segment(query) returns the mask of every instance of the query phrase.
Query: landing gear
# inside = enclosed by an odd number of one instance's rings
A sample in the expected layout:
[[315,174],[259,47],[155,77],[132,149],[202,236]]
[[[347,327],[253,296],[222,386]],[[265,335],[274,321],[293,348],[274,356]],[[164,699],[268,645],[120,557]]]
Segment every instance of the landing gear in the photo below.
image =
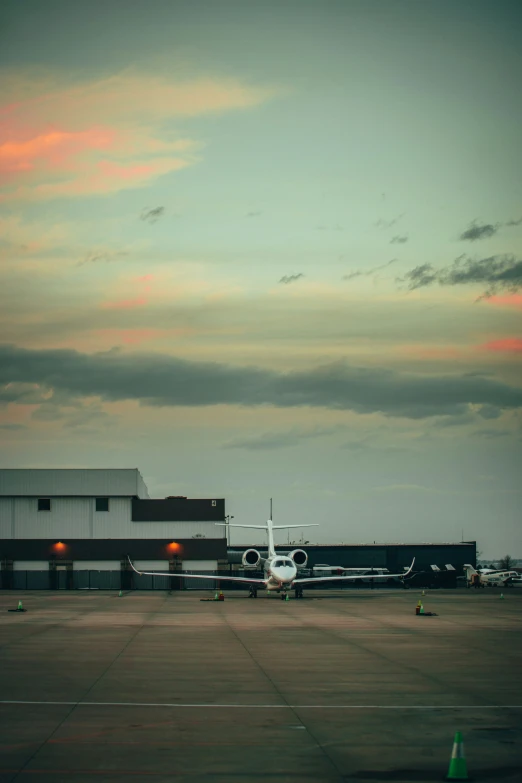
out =
[[295,590],[295,599],[302,599],[303,597],[303,588],[299,587],[296,587]]
[[249,598],[257,598],[257,589],[251,586],[250,585],[249,592]]

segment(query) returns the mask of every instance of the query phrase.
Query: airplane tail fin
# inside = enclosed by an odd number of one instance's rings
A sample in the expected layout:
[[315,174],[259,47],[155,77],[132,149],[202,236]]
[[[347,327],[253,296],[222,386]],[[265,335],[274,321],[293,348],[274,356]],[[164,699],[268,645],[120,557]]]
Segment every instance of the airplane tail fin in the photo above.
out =
[[471,580],[472,575],[477,574],[477,572],[475,568],[470,564],[464,564],[464,569],[468,580]]

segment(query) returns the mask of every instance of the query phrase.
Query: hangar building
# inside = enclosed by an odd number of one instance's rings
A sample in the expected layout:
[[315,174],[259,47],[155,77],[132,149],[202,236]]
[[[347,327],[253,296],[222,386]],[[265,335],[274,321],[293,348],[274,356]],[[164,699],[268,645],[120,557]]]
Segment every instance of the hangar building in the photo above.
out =
[[[179,496],[152,500],[139,469],[0,469],[0,541],[1,587],[21,589],[86,588],[90,587],[127,589],[133,586],[135,576],[143,588],[151,587],[152,577],[137,577],[130,568],[126,559],[128,553],[138,567],[145,570],[172,571],[214,571],[224,566],[227,557],[225,528],[213,524],[225,520],[225,500],[220,498],[192,499]],[[156,587],[175,589],[179,582],[165,577],[153,577],[162,580]]]

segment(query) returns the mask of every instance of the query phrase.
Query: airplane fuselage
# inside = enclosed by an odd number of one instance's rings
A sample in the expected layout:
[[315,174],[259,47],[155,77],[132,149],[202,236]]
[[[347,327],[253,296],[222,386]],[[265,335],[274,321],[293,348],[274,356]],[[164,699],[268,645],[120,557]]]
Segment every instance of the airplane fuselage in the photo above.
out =
[[266,589],[270,591],[276,591],[287,590],[291,588],[293,582],[297,575],[297,569],[292,559],[286,556],[276,555],[267,558],[264,562],[263,567],[264,575],[266,582]]

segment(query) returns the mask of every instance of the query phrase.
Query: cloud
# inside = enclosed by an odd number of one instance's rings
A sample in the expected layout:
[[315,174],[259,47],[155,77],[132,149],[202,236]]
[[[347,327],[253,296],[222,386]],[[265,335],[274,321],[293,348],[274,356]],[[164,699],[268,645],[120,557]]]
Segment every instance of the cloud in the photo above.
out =
[[408,236],[404,235],[405,236],[396,235],[390,240],[390,244],[403,244],[407,242],[408,242]]
[[77,266],[82,266],[86,264],[101,262],[106,262],[116,261],[130,254],[126,251],[117,251],[97,250],[93,250],[88,253],[85,258],[77,263]]
[[[484,377],[448,376],[426,376],[397,372],[380,368],[360,368],[341,361],[309,369],[290,372],[279,372],[259,367],[232,366],[228,364],[190,361],[156,353],[126,353],[116,350],[88,355],[74,350],[29,350],[6,344],[0,346],[0,384],[9,385],[12,402],[16,399],[16,384],[33,384],[42,390],[50,390],[75,397],[97,397],[104,401],[137,400],[143,405],[164,406],[208,406],[224,404],[245,406],[306,407],[353,411],[360,414],[379,412],[387,416],[416,419],[444,415],[457,415],[467,412],[470,405],[490,405],[505,409],[522,408],[522,389]],[[20,389],[21,401],[26,401]]]
[[479,346],[479,349],[495,352],[506,353],[522,353],[522,339],[518,338],[505,338],[488,342]]
[[0,424],[0,430],[17,431],[27,429],[27,426],[22,424],[14,423],[3,423],[5,424]]
[[387,221],[381,218],[373,224],[376,228],[387,229],[392,227],[403,217],[405,213],[402,213],[396,217],[392,219]]
[[470,435],[473,437],[477,437],[487,439],[493,439],[506,437],[511,434],[507,431],[503,430],[487,429],[483,429],[481,430],[477,430]]
[[487,404],[480,407],[477,412],[480,417],[490,420],[499,418],[503,412],[496,406]]
[[163,216],[165,212],[165,207],[161,206],[150,209],[147,208],[141,212],[140,219],[143,221],[153,224],[159,220]]
[[460,240],[474,241],[491,237],[497,233],[502,224],[500,223],[494,224],[478,224],[474,220],[469,226],[467,230],[460,235]]
[[378,266],[366,271],[358,270],[343,276],[341,279],[346,280],[351,280],[363,276],[370,276],[376,272],[384,269],[397,262],[398,259],[395,258],[382,265]]
[[503,306],[516,308],[517,309],[522,309],[522,295],[518,294],[511,294],[502,296],[493,295],[487,298],[488,304],[492,304],[503,307]]
[[100,79],[75,79],[64,73],[27,69],[23,71],[12,70],[1,75],[5,103],[0,106],[0,170],[4,184],[1,200],[31,200],[88,194],[105,194],[143,185],[158,177],[198,162],[195,152],[203,146],[196,140],[178,136],[171,126],[174,120],[253,107],[271,98],[276,93],[273,88],[251,87],[236,79],[204,78],[185,80],[141,73],[131,69]]
[[297,274],[287,276],[283,276],[279,281],[279,283],[285,284],[289,284],[294,282],[305,276],[302,272]]
[[318,427],[310,430],[294,429],[283,432],[264,432],[258,435],[242,438],[234,439],[224,444],[224,448],[229,449],[240,449],[254,451],[262,451],[293,447],[300,445],[303,440],[311,439],[335,433],[339,431],[339,427],[322,428]]
[[517,220],[510,220],[505,223],[506,226],[517,226],[522,224],[522,217]]
[[253,218],[251,217],[256,217],[262,215],[262,212],[260,211],[255,211],[247,213],[246,217]]
[[514,292],[522,286],[522,260],[517,260],[513,255],[505,254],[490,257],[478,260],[469,258],[465,255],[458,257],[450,266],[437,270],[430,264],[421,265],[406,273],[405,278],[397,278],[397,282],[406,282],[409,290],[413,290],[431,285],[436,282],[443,286],[465,285],[481,283],[487,283],[488,287],[483,296],[487,298],[493,295],[496,291],[504,289]]

